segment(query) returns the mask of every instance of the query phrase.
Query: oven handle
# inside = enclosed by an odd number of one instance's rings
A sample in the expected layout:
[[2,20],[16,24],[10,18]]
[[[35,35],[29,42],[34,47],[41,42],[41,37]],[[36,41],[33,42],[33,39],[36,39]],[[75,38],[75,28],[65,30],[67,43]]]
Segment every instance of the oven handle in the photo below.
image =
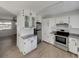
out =
[[65,38],[69,38],[67,37],[58,35],[54,35],[56,36]]

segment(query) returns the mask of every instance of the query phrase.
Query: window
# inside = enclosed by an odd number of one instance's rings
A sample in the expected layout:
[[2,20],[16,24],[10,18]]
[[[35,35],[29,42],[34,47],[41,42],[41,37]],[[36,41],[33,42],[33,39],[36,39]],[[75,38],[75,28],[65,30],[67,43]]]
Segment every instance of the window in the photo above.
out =
[[12,25],[11,21],[7,21],[9,22],[0,22],[0,30],[11,29]]

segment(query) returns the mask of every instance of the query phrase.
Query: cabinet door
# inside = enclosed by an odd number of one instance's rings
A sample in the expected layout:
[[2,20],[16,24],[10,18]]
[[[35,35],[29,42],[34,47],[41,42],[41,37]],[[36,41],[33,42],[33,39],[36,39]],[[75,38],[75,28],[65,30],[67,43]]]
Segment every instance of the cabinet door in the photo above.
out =
[[49,39],[49,43],[54,44],[55,37],[54,34],[50,34]]
[[35,36],[29,39],[31,39],[31,48],[32,50],[36,48],[37,46],[37,36]]
[[29,27],[29,23],[30,17],[28,16],[23,16],[25,17],[24,20],[25,18],[25,23],[24,24],[25,28],[28,28]]
[[24,44],[23,49],[23,53],[24,55],[30,52],[31,50],[31,43],[30,39],[26,39],[23,44]]
[[73,53],[77,54],[77,39],[73,38],[70,38],[69,41],[69,51]]
[[56,24],[63,23],[64,22],[62,18],[63,17],[56,17]]
[[56,26],[55,27],[56,22],[55,18],[50,18],[49,21],[49,33],[53,31],[54,31]]
[[35,27],[35,17],[32,17],[32,27]]
[[60,17],[56,17],[56,21],[57,25],[59,23],[69,23],[69,21],[70,21],[68,16],[62,16]]

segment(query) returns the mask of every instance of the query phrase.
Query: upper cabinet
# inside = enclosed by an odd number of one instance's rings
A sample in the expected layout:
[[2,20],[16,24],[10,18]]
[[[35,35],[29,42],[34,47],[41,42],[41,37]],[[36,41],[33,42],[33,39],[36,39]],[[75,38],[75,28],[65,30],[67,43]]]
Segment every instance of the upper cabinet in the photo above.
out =
[[[18,16],[20,16],[19,19],[21,18],[22,18],[21,21],[19,20],[19,23],[24,26],[23,27],[24,28],[31,28],[35,27],[36,14],[33,12],[29,10],[22,10],[19,14]],[[21,28],[22,28],[22,27],[21,27]]]
[[29,16],[25,15],[24,14],[25,18],[25,28],[31,28],[35,27],[35,15],[34,17],[31,11]]
[[79,28],[79,11],[72,11],[74,12],[70,12],[59,16],[54,17],[56,18],[56,24],[62,23],[66,23],[70,25],[71,28]]
[[63,29],[68,30],[70,27],[70,17],[68,16],[58,16],[60,17],[56,17],[56,29]]
[[42,17],[39,15],[37,15],[36,18],[36,22],[38,22],[42,23]]
[[56,17],[56,24],[64,23],[68,23],[69,25],[69,21],[70,21],[68,16],[59,16],[61,17]]
[[25,16],[25,28],[29,27],[29,23],[30,17],[29,16]]
[[35,27],[35,17],[32,17],[32,27]]
[[31,28],[35,27],[35,17],[29,16],[24,16],[25,17],[25,21],[24,25],[25,23],[25,28]]

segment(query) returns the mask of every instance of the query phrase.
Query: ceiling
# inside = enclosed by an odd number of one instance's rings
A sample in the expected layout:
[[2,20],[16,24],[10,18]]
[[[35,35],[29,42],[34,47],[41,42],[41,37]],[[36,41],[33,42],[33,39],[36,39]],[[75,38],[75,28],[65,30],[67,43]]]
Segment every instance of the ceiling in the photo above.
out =
[[[0,1],[0,8],[1,6],[0,11],[1,15],[3,13],[4,14],[7,16],[9,15],[12,16],[17,15],[20,10],[25,9],[30,9],[36,12],[37,13],[42,10],[44,10],[42,9],[48,6],[59,2],[57,1],[58,2],[54,1],[50,2],[51,1],[46,2],[48,1],[41,1],[43,2],[39,1]],[[1,10],[4,9],[3,11]],[[6,10],[6,11],[5,12],[5,10]],[[3,14],[3,16],[4,16],[4,15]],[[2,12],[2,13],[1,13],[1,12]]]
[[17,15],[20,10],[25,9],[30,9],[37,13],[38,14],[44,17],[51,16],[49,15],[54,15],[65,12],[73,10],[79,9],[79,2],[74,2],[76,1],[72,2],[69,2],[65,1],[67,2],[63,1],[65,2],[57,1],[0,1],[0,18],[1,16],[6,17],[13,17]]
[[74,2],[76,1],[65,1],[63,2],[59,2],[54,5],[49,6],[49,7],[42,10],[39,14],[44,17],[51,17],[56,15],[60,15],[60,14],[69,12],[79,10],[79,1]]

